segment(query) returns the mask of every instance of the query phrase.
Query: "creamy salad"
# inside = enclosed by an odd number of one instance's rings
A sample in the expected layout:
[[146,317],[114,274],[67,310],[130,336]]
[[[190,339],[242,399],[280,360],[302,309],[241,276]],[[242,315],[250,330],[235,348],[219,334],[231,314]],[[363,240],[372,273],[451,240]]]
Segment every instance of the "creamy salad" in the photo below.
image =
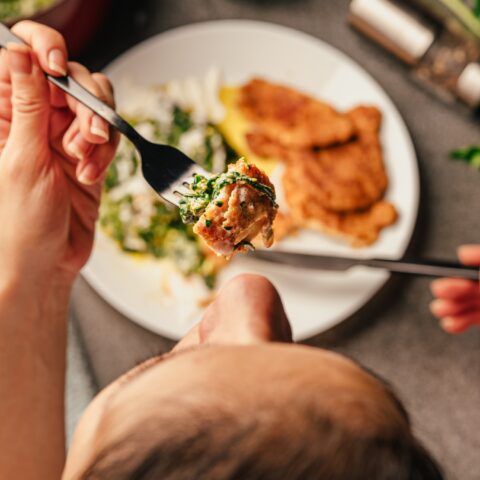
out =
[[[199,274],[209,287],[213,287],[219,261],[193,232],[192,225],[184,225],[177,209],[163,202],[142,177],[137,153],[133,145],[123,136],[118,151],[106,177],[100,213],[100,222],[105,232],[114,239],[125,252],[148,255],[168,259],[185,275]],[[229,146],[216,126],[223,118],[223,107],[219,100],[220,74],[217,69],[212,69],[202,78],[190,78],[148,88],[131,85],[124,87],[120,100],[119,112],[144,136],[151,141],[171,144],[177,147],[209,171],[216,173],[224,172],[228,164],[236,160],[238,156]]]

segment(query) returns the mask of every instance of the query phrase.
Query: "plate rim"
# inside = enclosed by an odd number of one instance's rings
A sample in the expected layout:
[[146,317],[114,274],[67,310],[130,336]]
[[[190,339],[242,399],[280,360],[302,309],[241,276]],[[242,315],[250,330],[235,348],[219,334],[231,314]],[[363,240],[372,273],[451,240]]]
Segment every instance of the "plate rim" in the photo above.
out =
[[[161,38],[165,40],[180,36],[186,32],[190,33],[209,31],[213,28],[224,27],[237,28],[255,28],[289,36],[293,36],[310,43],[314,43],[340,58],[342,62],[357,69],[375,86],[377,90],[391,106],[391,112],[396,118],[396,122],[401,129],[407,151],[414,164],[412,180],[412,212],[409,224],[405,226],[408,231],[401,243],[401,254],[394,257],[399,259],[405,254],[412,242],[418,220],[420,199],[420,172],[417,154],[411,133],[396,104],[384,88],[366,68],[342,50],[322,39],[298,29],[273,22],[244,19],[220,19],[194,22],[169,29],[152,35],[122,52],[118,55],[101,70],[107,74],[121,63],[126,55],[131,55],[150,47]],[[133,309],[128,306],[119,303],[116,296],[100,281],[88,262],[82,270],[81,274],[91,288],[105,300],[114,309],[143,328],[173,340],[179,340],[168,329],[164,329],[160,323],[154,327]],[[305,328],[300,336],[295,336],[295,341],[301,341],[330,331],[350,318],[364,306],[368,304],[386,284],[392,276],[387,272],[383,272],[383,278],[379,278],[369,292],[366,299],[360,299],[344,314],[343,319],[334,323],[319,331],[317,327]]]

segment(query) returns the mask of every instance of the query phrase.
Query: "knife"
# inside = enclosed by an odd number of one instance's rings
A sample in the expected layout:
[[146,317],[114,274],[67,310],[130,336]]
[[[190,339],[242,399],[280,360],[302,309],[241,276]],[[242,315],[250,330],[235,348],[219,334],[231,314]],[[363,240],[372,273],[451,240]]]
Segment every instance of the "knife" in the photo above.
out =
[[269,251],[263,250],[258,250],[248,255],[252,258],[267,262],[306,269],[337,271],[345,271],[355,266],[364,266],[377,269],[387,270],[393,273],[398,273],[434,277],[455,277],[478,281],[479,279],[479,267],[466,266],[456,262],[442,260],[426,259],[412,259],[404,258],[399,260],[381,259],[368,259],[310,254],[298,253],[276,250]]

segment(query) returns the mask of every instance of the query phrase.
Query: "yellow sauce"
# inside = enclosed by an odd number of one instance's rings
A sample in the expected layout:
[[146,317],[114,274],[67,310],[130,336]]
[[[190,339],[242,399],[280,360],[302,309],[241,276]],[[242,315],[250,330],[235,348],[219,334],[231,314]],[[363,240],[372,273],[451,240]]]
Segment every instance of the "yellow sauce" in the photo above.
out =
[[236,87],[230,87],[226,86],[221,88],[220,93],[220,99],[225,110],[225,115],[222,122],[217,126],[227,141],[236,151],[240,156],[244,156],[248,162],[255,164],[269,176],[277,165],[278,161],[272,158],[267,158],[258,156],[251,152],[246,140],[246,135],[251,129],[251,124],[238,107],[238,100],[240,89]]

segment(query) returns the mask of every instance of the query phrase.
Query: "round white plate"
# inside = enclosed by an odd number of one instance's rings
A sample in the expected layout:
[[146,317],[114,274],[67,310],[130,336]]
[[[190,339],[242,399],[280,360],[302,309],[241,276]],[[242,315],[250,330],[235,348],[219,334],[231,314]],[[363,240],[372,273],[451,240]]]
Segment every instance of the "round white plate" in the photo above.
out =
[[[381,136],[390,183],[386,198],[398,208],[399,220],[393,227],[385,229],[377,243],[367,249],[353,249],[345,244],[314,232],[305,232],[282,243],[282,247],[305,252],[398,258],[403,255],[412,235],[418,208],[419,186],[416,156],[408,131],[396,108],[381,87],[356,63],[338,50],[315,38],[288,28],[262,22],[229,20],[189,25],[153,37],[129,50],[109,65],[106,71],[115,85],[120,87],[126,78],[137,84],[148,86],[191,76],[202,77],[210,66],[215,65],[223,71],[225,85],[241,84],[254,76],[262,76],[273,81],[286,83],[329,102],[342,111],[359,104],[374,104],[383,112]],[[148,329],[174,339],[181,338],[200,317],[201,312],[193,298],[198,285],[184,285],[164,263],[153,260],[138,260],[122,253],[113,242],[98,230],[93,255],[82,273],[95,290],[122,313]],[[239,255],[220,275],[219,285],[240,272],[256,272],[266,275],[280,291],[297,340],[303,339],[331,328],[351,315],[369,300],[389,278],[387,272],[356,268],[344,273],[306,271],[260,263]],[[165,294],[161,286],[166,277],[180,285],[173,297]],[[118,93],[122,104],[121,87]]]

